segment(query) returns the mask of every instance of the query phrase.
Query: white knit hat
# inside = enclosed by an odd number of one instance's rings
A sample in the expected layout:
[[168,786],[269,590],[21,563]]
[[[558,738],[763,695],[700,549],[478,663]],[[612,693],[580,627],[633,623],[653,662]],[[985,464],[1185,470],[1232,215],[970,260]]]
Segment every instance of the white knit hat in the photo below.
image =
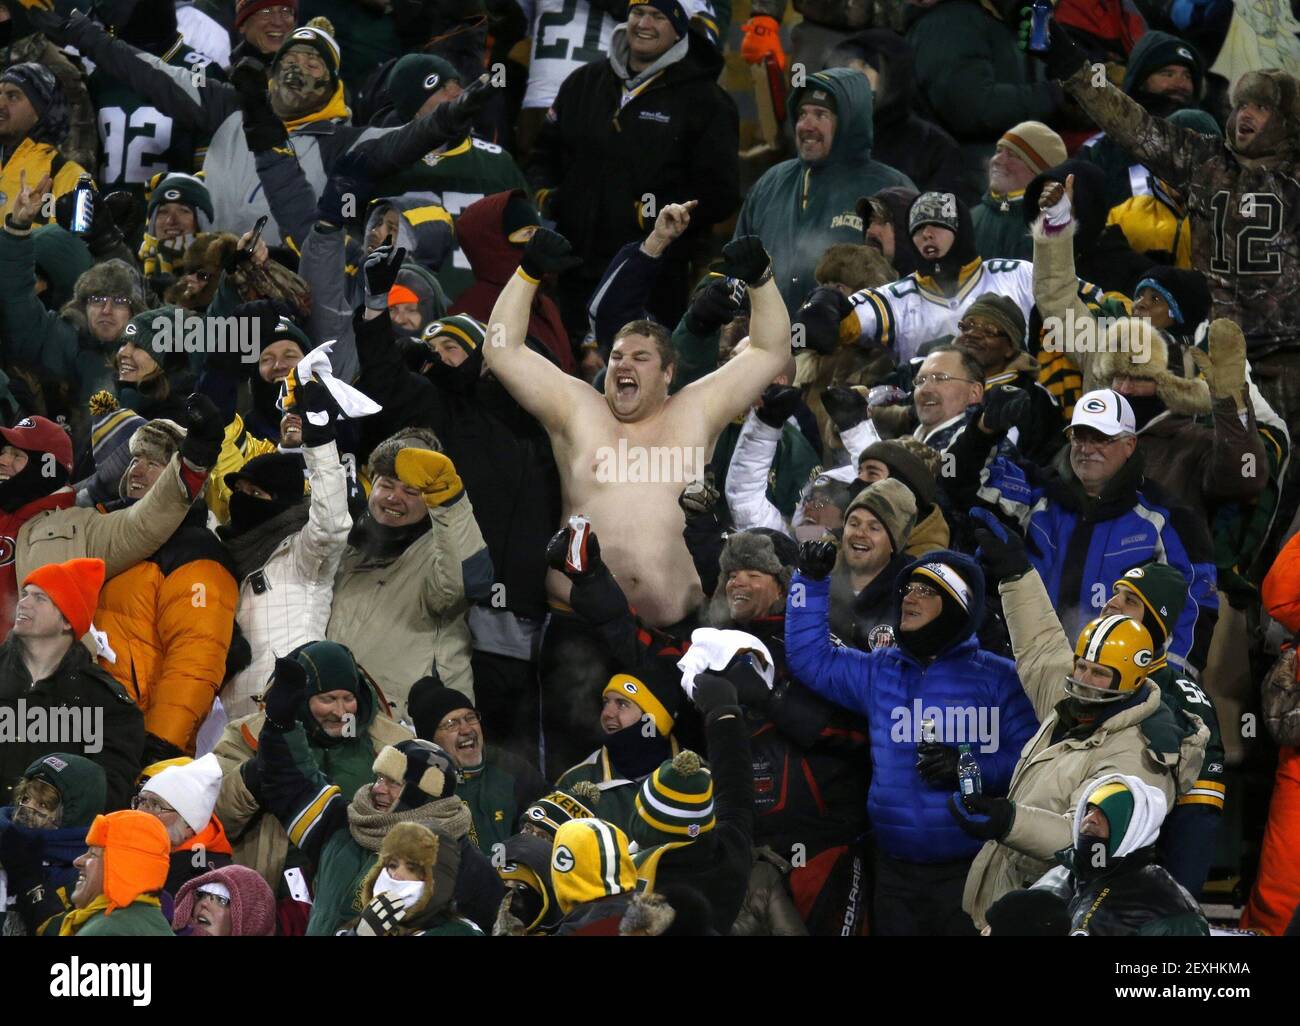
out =
[[185,821],[195,833],[201,832],[209,823],[213,814],[222,778],[221,766],[214,754],[210,753],[185,765],[167,767],[149,780],[141,790],[155,794],[169,804]]

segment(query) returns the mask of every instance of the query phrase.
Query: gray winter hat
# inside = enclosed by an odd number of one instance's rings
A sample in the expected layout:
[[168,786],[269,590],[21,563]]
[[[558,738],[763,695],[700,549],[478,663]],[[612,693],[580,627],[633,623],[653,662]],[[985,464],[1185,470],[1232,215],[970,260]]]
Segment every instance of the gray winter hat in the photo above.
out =
[[397,476],[395,465],[396,455],[404,448],[415,448],[441,452],[443,448],[435,433],[429,429],[416,427],[408,427],[400,430],[382,442],[373,449],[368,460],[368,470],[371,481],[380,476],[393,478]]
[[763,530],[751,530],[732,534],[727,538],[719,560],[720,571],[724,580],[732,571],[755,570],[772,575],[778,580],[783,590],[789,586],[798,557],[797,547],[787,536]]

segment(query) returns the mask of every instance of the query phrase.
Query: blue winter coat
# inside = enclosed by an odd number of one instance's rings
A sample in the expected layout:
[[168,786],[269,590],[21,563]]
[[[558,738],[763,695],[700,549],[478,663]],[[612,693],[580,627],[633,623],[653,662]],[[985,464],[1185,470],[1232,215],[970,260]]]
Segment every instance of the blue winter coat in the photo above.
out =
[[[873,773],[866,806],[878,847],[888,857],[908,862],[934,863],[973,858],[983,843],[962,831],[946,808],[951,786],[931,786],[917,773],[916,746],[920,733],[919,718],[934,716],[942,742],[956,744],[968,737],[980,768],[984,793],[1005,795],[1021,750],[1037,729],[1037,719],[1010,660],[980,649],[974,632],[983,615],[984,578],[976,562],[960,554],[942,549],[907,564],[894,582],[897,596],[915,567],[932,561],[948,564],[965,578],[971,589],[970,614],[961,638],[927,665],[897,646],[864,652],[832,643],[828,624],[829,580],[815,581],[796,575],[790,587],[786,616],[786,656],[791,675],[820,695],[868,718]],[[965,726],[973,709],[976,727],[986,724],[985,745],[970,735],[954,736],[952,728]]]
[[36,830],[14,824],[12,818],[15,810],[13,806],[0,807],[0,833],[11,829],[27,835],[40,834],[44,867],[44,883],[47,889],[65,888],[69,897],[80,872],[72,863],[87,851],[86,835],[89,827],[85,824],[49,830]]

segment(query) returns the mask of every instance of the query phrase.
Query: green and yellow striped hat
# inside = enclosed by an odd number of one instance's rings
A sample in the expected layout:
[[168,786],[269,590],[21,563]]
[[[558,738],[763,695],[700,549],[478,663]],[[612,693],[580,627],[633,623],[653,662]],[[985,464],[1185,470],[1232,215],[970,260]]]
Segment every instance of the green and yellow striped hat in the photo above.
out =
[[688,750],[684,750],[659,766],[643,783],[635,799],[635,811],[629,824],[629,836],[643,849],[666,843],[693,840],[713,829],[716,824],[712,775],[697,754]]

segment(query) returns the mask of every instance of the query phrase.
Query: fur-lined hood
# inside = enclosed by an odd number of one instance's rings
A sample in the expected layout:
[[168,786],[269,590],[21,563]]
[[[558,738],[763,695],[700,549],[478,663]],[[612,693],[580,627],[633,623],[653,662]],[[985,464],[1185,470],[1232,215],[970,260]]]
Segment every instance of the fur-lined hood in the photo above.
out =
[[[1180,347],[1146,319],[1130,317],[1115,319],[1107,328],[1102,351],[1096,355],[1095,372],[1097,378],[1108,385],[1118,375],[1155,381],[1157,398],[1173,413],[1194,417],[1211,414],[1212,406],[1208,385],[1204,380],[1184,378],[1169,368],[1171,348],[1178,363],[1182,364]],[[1141,361],[1143,354],[1149,357]]]

